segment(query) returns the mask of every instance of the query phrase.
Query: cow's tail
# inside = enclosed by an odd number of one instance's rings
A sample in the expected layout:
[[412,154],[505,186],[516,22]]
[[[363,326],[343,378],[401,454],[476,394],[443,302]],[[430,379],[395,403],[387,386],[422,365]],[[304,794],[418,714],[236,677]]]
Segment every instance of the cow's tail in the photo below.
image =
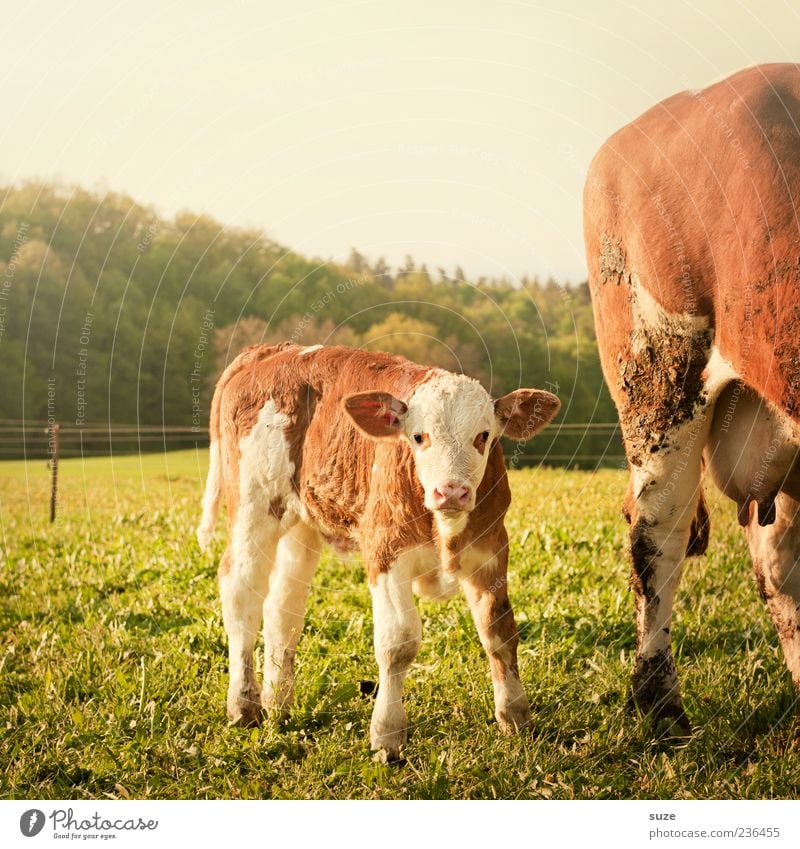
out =
[[202,506],[202,517],[196,532],[199,545],[202,550],[206,550],[212,538],[219,511],[223,482],[223,474],[221,453],[220,424],[220,401],[222,382],[221,380],[216,389],[212,400],[209,425],[210,437],[209,466]]

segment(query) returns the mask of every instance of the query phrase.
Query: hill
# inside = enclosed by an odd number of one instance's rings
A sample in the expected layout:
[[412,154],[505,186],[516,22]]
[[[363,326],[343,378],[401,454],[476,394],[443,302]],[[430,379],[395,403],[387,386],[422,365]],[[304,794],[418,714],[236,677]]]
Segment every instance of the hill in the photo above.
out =
[[[351,344],[403,354],[414,360],[472,374],[496,396],[525,385],[549,388],[563,400],[562,422],[614,422],[617,416],[603,383],[595,344],[588,287],[525,278],[519,281],[466,278],[462,270],[432,272],[409,257],[401,268],[390,269],[384,260],[370,261],[353,249],[347,265],[301,256],[258,231],[227,227],[210,217],[184,212],[167,221],[125,195],[31,181],[3,188],[0,209],[0,330],[2,419],[54,420],[87,429],[85,445],[91,444],[90,422],[205,428],[214,378],[245,343],[291,339],[304,343]],[[609,449],[609,436],[582,431],[550,438],[548,459],[592,465]],[[6,457],[19,453],[10,439],[3,446]],[[612,440],[610,452],[620,454],[616,440]]]

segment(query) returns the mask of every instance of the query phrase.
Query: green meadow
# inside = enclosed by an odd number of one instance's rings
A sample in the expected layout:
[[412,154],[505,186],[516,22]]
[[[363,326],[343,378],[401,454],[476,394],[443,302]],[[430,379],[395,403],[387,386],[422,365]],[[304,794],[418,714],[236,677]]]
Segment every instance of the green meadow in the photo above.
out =
[[194,538],[206,465],[206,452],[187,451],[162,455],[62,461],[58,521],[48,522],[49,474],[43,461],[0,464],[0,796],[10,798],[797,798],[800,781],[798,708],[766,609],[758,597],[745,545],[732,506],[710,491],[712,538],[708,556],[687,561],[673,629],[676,656],[694,736],[678,746],[665,741],[626,705],[635,639],[623,520],[619,511],[627,479],[622,471],[517,470],[510,473],[514,500],[507,520],[511,539],[510,594],[521,633],[520,669],[532,703],[535,731],[522,737],[502,737],[493,721],[489,670],[463,598],[440,604],[421,602],[424,642],[405,689],[411,733],[403,767],[373,763],[367,743],[371,700],[360,693],[359,682],[375,679],[368,587],[360,564],[325,553],[315,580],[299,651],[296,706],[285,724],[251,729],[228,727],[224,711],[227,659],[215,574],[226,536],[221,521],[211,555],[201,555]]

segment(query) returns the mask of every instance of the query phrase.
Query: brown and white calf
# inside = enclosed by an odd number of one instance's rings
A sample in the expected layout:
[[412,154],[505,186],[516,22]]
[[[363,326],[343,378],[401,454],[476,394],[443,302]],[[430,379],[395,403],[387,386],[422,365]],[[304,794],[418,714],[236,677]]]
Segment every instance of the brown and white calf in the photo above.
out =
[[632,692],[638,705],[687,729],[671,647],[670,631],[673,602],[685,555],[704,552],[709,535],[701,489],[704,464],[723,491],[737,502],[739,519],[746,531],[759,588],[769,606],[794,683],[800,687],[800,469],[796,460],[800,439],[800,65],[751,67],[707,88],[680,93],[660,103],[609,138],[591,164],[584,194],[585,240],[598,341],[604,373],[619,412],[631,477],[624,510],[631,524],[630,545],[638,637]]
[[[518,676],[516,653],[518,638],[506,586],[508,540],[504,524],[510,494],[499,436],[528,440],[558,412],[559,400],[547,392],[522,388],[494,401],[476,380],[388,355],[341,347],[283,345],[248,348],[224,371],[212,400],[210,464],[198,541],[205,548],[211,536],[223,491],[228,507],[229,542],[218,569],[223,613],[229,643],[230,673],[227,707],[232,722],[257,723],[263,709],[284,711],[293,701],[293,663],[312,577],[325,540],[340,549],[361,549],[373,602],[375,652],[379,670],[379,688],[371,723],[371,745],[395,760],[406,737],[406,717],[402,702],[403,681],[420,645],[421,627],[412,592],[443,599],[463,587],[491,667],[497,719],[504,732],[512,732],[530,724],[529,705]],[[264,652],[263,688],[257,684],[252,656],[263,613]]]

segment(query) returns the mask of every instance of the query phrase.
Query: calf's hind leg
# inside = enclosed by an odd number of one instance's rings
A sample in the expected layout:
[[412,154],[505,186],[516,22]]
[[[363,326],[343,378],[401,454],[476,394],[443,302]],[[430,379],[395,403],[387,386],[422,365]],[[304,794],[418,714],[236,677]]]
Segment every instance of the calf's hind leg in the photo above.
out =
[[286,712],[294,701],[294,661],[297,644],[302,633],[305,611],[312,580],[321,552],[321,540],[317,531],[298,521],[279,541],[277,549],[276,567],[271,577],[269,591],[264,606],[264,660],[262,704],[265,709]]
[[229,683],[227,699],[227,712],[231,723],[244,726],[258,724],[261,716],[261,696],[254,669],[254,648],[261,624],[263,602],[268,590],[270,573],[274,564],[279,528],[277,520],[268,514],[267,506],[259,503],[241,506],[232,528],[231,540],[220,564],[219,581],[224,623],[229,643]]
[[800,561],[800,502],[780,492],[775,501],[776,517],[773,524],[760,526],[755,506],[751,504],[751,517],[745,531],[748,541],[759,590],[768,607],[782,646],[787,666],[795,686],[800,689]]

